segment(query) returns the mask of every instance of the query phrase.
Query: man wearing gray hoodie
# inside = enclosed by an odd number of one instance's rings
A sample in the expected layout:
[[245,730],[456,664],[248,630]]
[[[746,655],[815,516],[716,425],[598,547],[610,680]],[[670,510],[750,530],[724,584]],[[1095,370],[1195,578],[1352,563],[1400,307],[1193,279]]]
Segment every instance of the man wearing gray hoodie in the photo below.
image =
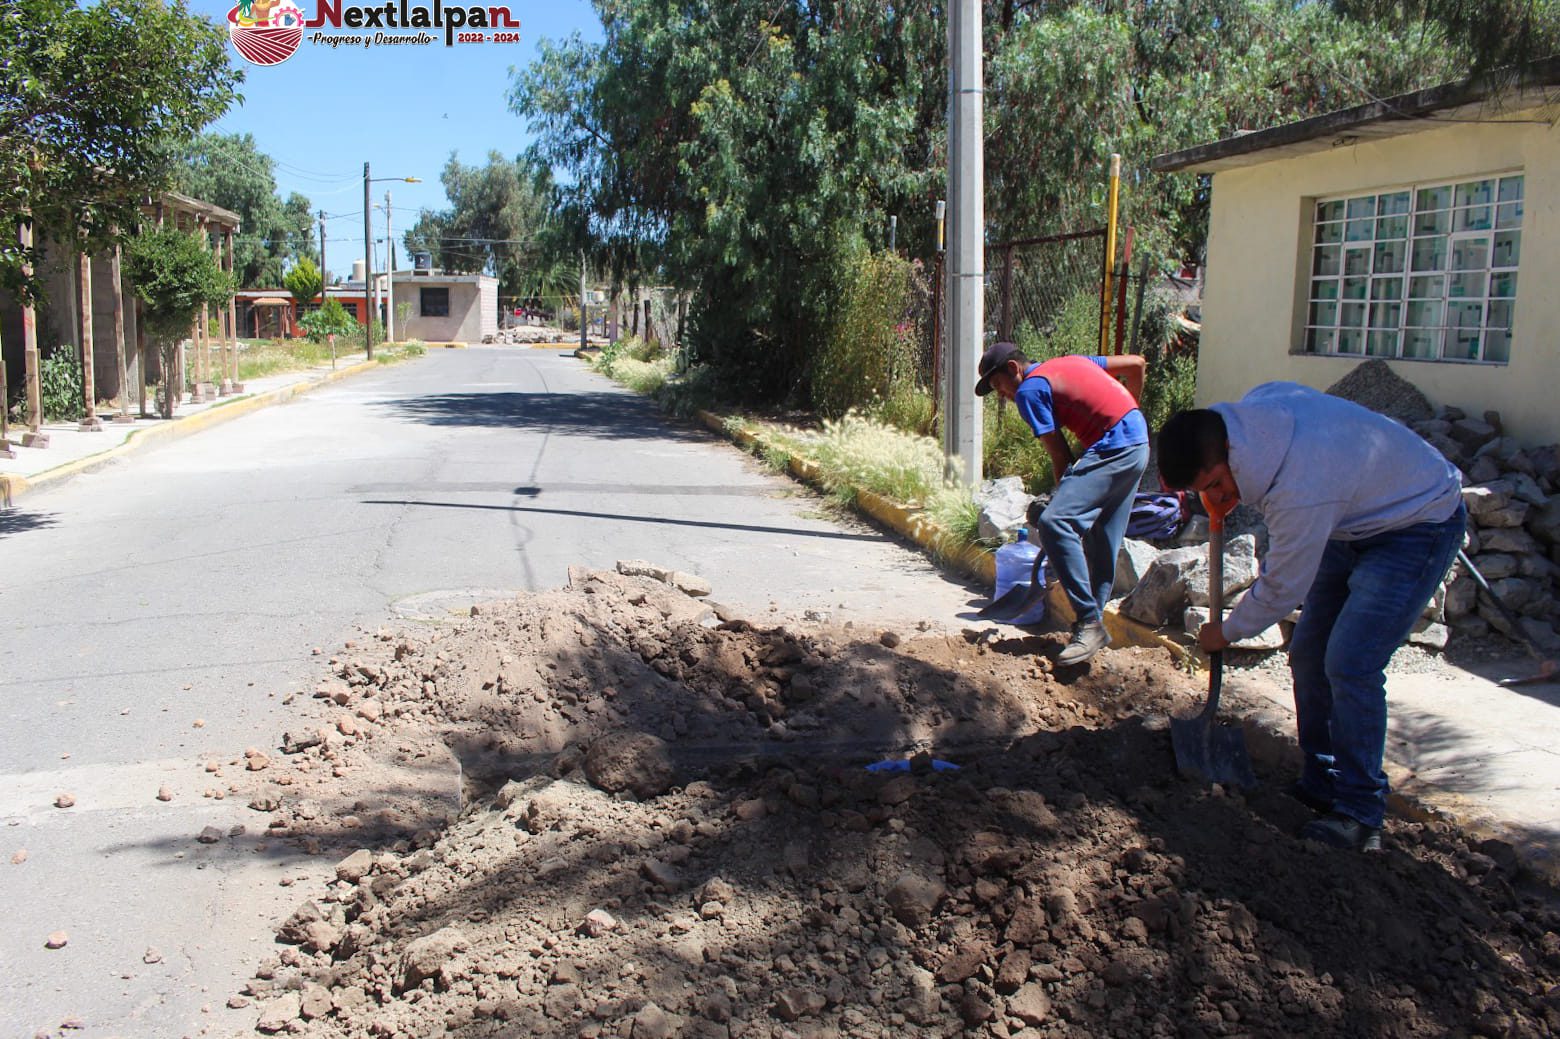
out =
[[1255,634],[1303,605],[1289,648],[1303,770],[1291,793],[1320,814],[1301,834],[1339,847],[1378,850],[1389,783],[1382,768],[1386,731],[1385,667],[1431,598],[1463,543],[1466,524],[1458,470],[1416,433],[1361,406],[1294,383],[1274,382],[1258,386],[1239,401],[1173,415],[1158,437],[1159,469],[1167,488],[1197,490],[1216,504],[1240,501],[1262,514],[1270,540],[1259,578],[1226,618],[1212,618],[1199,632],[1199,645],[1211,652]]

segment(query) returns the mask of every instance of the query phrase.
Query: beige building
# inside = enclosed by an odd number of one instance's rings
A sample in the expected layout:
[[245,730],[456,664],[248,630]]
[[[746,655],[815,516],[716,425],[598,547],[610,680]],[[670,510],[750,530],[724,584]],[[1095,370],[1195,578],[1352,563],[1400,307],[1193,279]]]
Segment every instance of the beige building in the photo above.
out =
[[1531,443],[1560,442],[1560,291],[1553,283],[1560,255],[1560,58],[1535,65],[1520,85],[1497,91],[1482,79],[1446,85],[1159,156],[1153,169],[1212,174],[1211,209],[1197,395],[1199,404],[1235,399],[1259,383],[1281,378],[1325,389],[1366,358],[1382,358],[1436,403],[1454,405],[1476,415],[1495,408],[1511,434]]
[[412,271],[396,271],[394,275],[395,331],[398,340],[418,339],[427,342],[451,342],[478,343],[498,333],[498,278],[480,274],[450,274],[424,269]]

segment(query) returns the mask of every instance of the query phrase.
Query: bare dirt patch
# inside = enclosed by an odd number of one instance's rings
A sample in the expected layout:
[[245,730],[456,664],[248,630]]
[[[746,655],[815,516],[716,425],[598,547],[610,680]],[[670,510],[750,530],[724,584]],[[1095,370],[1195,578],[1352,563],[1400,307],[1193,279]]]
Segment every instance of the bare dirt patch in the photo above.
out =
[[[764,628],[651,579],[576,572],[570,588],[482,606],[456,627],[382,632],[336,656],[316,695],[329,709],[290,734],[268,768],[247,774],[274,833],[340,858],[336,880],[303,902],[245,995],[261,999],[261,1028],[315,1036],[1139,1036],[1548,1036],[1560,1033],[1560,919],[1553,893],[1525,875],[1507,845],[1469,841],[1442,824],[1389,823],[1384,853],[1365,857],[1319,848],[1291,836],[1308,814],[1278,793],[1289,777],[1259,770],[1260,787],[1246,795],[1176,779],[1165,717],[1192,711],[1203,690],[1158,650],[1106,650],[1083,674],[1055,676],[1046,658],[1055,641],[975,632],[861,630],[808,623]],[[409,768],[455,758],[461,793],[404,782]],[[911,759],[903,771],[867,770],[887,758]]]

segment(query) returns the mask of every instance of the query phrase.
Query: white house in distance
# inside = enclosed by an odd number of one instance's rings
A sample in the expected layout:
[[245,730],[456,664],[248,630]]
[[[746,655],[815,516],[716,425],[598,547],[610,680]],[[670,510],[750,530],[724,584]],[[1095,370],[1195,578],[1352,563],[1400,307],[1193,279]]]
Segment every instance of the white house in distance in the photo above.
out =
[[498,333],[498,278],[482,274],[456,274],[420,267],[414,270],[396,271],[393,276],[393,297],[396,308],[396,335],[399,340],[416,339],[431,343],[450,342],[477,343]]
[[1197,391],[1198,404],[1235,399],[1256,384],[1280,378],[1326,389],[1366,358],[1382,358],[1436,403],[1458,406],[1473,415],[1499,410],[1506,432],[1530,443],[1560,442],[1560,291],[1554,284],[1560,260],[1560,57],[1533,64],[1517,84],[1473,78],[1155,157],[1153,170],[1212,173],[1210,225]]

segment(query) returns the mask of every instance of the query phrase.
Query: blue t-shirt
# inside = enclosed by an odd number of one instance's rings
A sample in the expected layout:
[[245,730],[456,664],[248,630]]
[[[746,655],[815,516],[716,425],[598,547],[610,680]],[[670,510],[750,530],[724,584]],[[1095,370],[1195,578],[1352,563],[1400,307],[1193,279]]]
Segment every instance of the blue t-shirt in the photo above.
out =
[[[1037,437],[1056,431],[1050,381],[1043,377],[1022,379],[1015,396],[1015,403],[1020,415],[1030,426]],[[1135,407],[1111,427],[1088,450],[1111,450],[1149,443],[1146,422],[1140,410]],[[1103,355],[1089,358],[1102,368],[1106,368],[1106,359]],[[1025,376],[1037,366],[1038,362],[1025,370]]]

